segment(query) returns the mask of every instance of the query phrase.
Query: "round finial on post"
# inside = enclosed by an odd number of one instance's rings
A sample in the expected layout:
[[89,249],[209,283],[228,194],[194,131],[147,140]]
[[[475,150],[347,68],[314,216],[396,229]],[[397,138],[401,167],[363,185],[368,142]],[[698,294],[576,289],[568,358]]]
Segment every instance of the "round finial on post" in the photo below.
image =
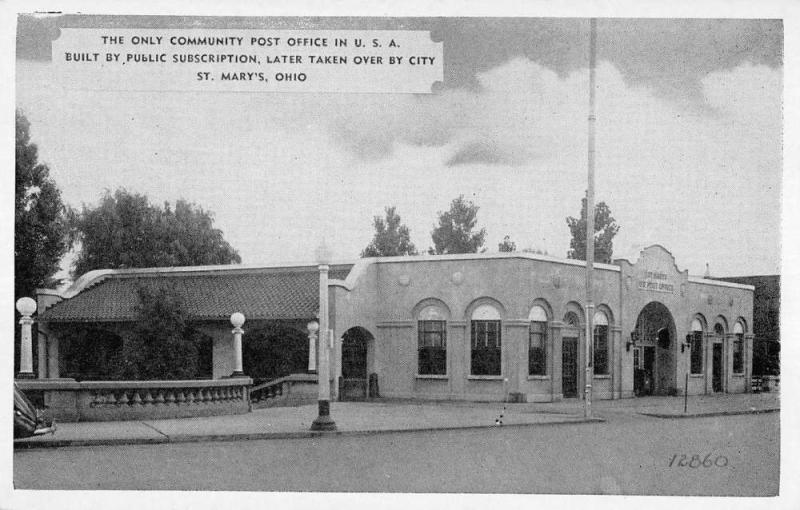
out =
[[316,321],[311,321],[307,324],[307,328],[310,334],[316,334],[319,329],[319,323]]
[[37,307],[36,301],[29,297],[23,297],[16,301],[16,308],[21,315],[29,317],[36,311]]
[[315,256],[316,262],[320,265],[329,265],[332,255],[332,253],[326,242],[324,238],[323,238],[320,244],[315,251]]
[[231,324],[236,328],[241,328],[242,326],[245,322],[245,316],[240,312],[236,312],[231,315],[230,320]]
[[33,372],[32,357],[32,327],[34,320],[30,317],[37,309],[36,301],[29,297],[22,297],[16,303],[16,308],[23,317],[18,321],[21,326],[20,351],[20,371],[16,377],[20,379],[27,379],[36,378]]

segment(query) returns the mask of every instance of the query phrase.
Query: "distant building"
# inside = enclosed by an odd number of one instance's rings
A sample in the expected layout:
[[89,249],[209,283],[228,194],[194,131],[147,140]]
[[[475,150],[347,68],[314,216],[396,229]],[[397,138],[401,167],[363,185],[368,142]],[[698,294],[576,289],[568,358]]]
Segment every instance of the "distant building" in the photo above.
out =
[[[595,304],[591,348],[586,349],[585,262],[526,253],[475,254],[360,259],[353,263],[331,265],[329,320],[333,335],[331,386],[335,398],[363,398],[369,381],[378,385],[380,396],[433,399],[553,401],[583,395],[587,355],[593,364],[592,390],[596,398],[614,399],[653,394],[696,394],[749,392],[752,369],[753,285],[689,276],[687,270],[679,270],[671,253],[657,244],[641,250],[638,260],[595,265]],[[233,371],[233,345],[228,317],[235,311],[246,315],[244,342],[263,324],[278,321],[295,332],[295,344],[309,352],[303,339],[306,322],[314,318],[319,306],[316,266],[253,268],[226,266],[98,271],[86,274],[64,295],[40,292],[39,378],[59,378],[59,324],[71,323],[78,327],[103,328],[124,341],[134,318],[136,286],[142,282],[169,281],[184,294],[189,317],[198,322],[212,345],[211,375],[214,379],[227,377]]]
[[765,276],[745,276],[716,278],[719,280],[750,285],[754,286],[753,323],[754,342],[753,349],[753,375],[780,375],[780,275],[767,275]]

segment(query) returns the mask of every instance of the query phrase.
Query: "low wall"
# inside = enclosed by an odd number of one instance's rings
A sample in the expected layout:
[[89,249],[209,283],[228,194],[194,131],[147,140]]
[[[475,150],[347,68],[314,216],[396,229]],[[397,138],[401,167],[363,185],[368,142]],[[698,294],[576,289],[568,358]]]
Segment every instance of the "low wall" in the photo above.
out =
[[251,388],[251,399],[254,406],[258,408],[266,407],[299,406],[317,403],[318,397],[318,376],[314,374],[292,374]]
[[67,422],[84,421],[107,421],[161,419],[210,416],[247,413],[251,410],[249,388],[252,384],[252,379],[246,377],[214,380],[146,381],[89,381],[79,382],[69,379],[17,380],[17,386],[35,401],[42,401],[57,421]]

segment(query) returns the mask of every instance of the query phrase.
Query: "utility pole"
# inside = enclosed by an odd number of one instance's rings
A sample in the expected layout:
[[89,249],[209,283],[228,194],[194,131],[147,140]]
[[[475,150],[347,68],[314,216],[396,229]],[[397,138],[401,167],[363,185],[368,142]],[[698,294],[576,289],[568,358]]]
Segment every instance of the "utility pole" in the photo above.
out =
[[595,198],[594,194],[595,178],[595,102],[596,38],[596,18],[590,18],[589,70],[589,104],[588,127],[588,175],[586,217],[586,318],[584,416],[588,418],[592,416],[591,402],[592,398],[593,366],[593,324],[594,314],[593,291],[594,237],[594,216]]

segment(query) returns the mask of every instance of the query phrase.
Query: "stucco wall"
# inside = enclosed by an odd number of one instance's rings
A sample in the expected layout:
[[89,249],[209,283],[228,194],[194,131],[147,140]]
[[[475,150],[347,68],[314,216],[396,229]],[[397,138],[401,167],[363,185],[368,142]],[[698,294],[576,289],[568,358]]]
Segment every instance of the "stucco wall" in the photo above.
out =
[[[368,373],[377,372],[382,396],[440,399],[499,400],[511,393],[522,393],[527,401],[548,401],[562,399],[562,351],[563,319],[568,310],[576,312],[581,322],[578,343],[578,394],[584,391],[585,338],[584,334],[585,266],[553,259],[511,255],[501,256],[396,258],[360,261],[345,286],[332,286],[332,321],[337,339],[350,327],[362,326],[374,336],[369,349]],[[656,245],[644,250],[636,262],[618,261],[618,266],[599,265],[595,270],[594,303],[607,315],[609,323],[609,374],[595,376],[592,387],[595,398],[622,398],[634,396],[633,351],[629,344],[640,311],[653,300],[667,307],[674,323],[669,348],[658,352],[664,368],[662,386],[682,393],[689,351],[680,352],[694,315],[703,313],[712,329],[716,317],[725,317],[728,333],[739,317],[749,326],[752,314],[752,290],[697,281],[678,269],[670,252]],[[472,310],[481,303],[494,304],[502,318],[502,375],[495,377],[477,377],[470,374],[470,320]],[[447,314],[447,375],[425,376],[417,375],[417,313],[425,304],[438,304]],[[544,307],[548,313],[547,374],[541,377],[528,375],[529,312],[534,304]],[[730,375],[732,338],[721,339],[725,346],[724,391],[743,392],[751,360],[745,351],[746,374],[739,376]],[[689,378],[689,393],[694,394],[710,391],[711,365],[705,362],[703,375]],[[715,338],[705,344],[708,361]]]
[[[560,337],[556,328],[551,328],[547,336],[547,376],[528,376],[528,318],[532,305],[537,304],[545,308],[552,323],[560,323],[568,309],[576,309],[583,318],[579,303],[584,300],[585,268],[574,264],[524,258],[480,258],[382,261],[370,264],[361,272],[351,291],[339,286],[334,289],[336,335],[340,336],[348,327],[363,326],[374,335],[374,361],[367,369],[379,375],[381,394],[387,396],[444,399],[496,400],[511,392],[523,393],[529,401],[548,401],[561,396],[560,381],[553,383],[560,375]],[[470,320],[472,310],[481,303],[492,303],[502,316],[502,375],[495,377],[470,375]],[[417,371],[417,311],[428,302],[440,303],[447,313],[447,374],[443,376],[418,376]],[[601,268],[595,272],[596,284],[595,302],[606,311],[612,325],[619,306],[618,271]],[[613,375],[596,378],[597,395],[612,397]],[[611,333],[612,352],[615,335]]]

